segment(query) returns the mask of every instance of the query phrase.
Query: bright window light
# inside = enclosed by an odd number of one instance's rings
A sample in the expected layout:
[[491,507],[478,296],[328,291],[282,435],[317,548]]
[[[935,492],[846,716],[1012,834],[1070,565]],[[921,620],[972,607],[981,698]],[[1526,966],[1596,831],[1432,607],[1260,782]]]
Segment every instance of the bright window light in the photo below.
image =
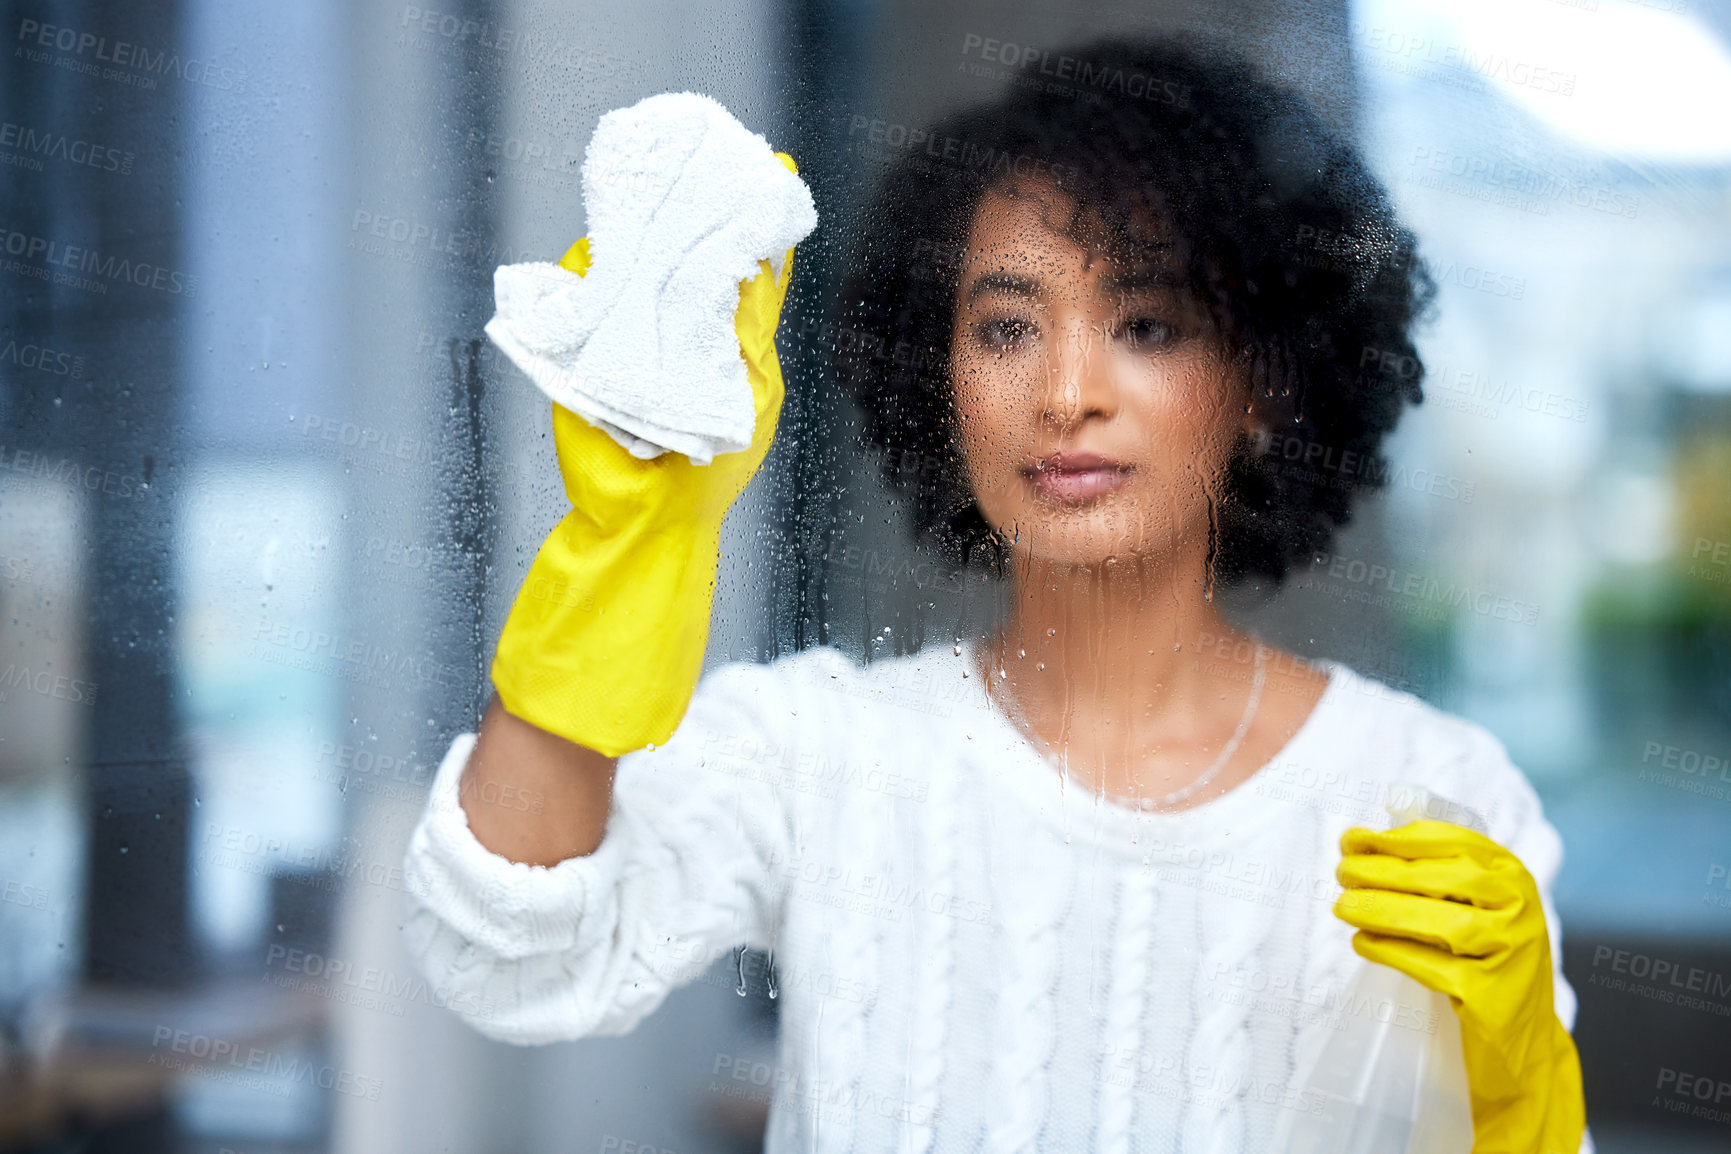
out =
[[1359,6],[1361,52],[1402,56],[1403,71],[1425,71],[1477,78],[1571,141],[1634,161],[1689,165],[1731,164],[1731,53],[1712,30],[1692,15],[1609,0],[1581,0],[1580,4],[1533,0],[1419,0],[1415,4],[1372,1]]

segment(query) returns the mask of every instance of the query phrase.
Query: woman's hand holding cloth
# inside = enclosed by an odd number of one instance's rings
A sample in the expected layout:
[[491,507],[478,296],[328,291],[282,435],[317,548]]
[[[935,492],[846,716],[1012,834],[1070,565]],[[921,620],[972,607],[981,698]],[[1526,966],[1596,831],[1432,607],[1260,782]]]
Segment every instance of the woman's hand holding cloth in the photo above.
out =
[[[682,454],[669,452],[646,460],[632,455],[610,435],[558,404],[552,405],[555,442],[566,493],[573,507],[540,547],[507,620],[492,667],[492,680],[509,713],[587,748],[612,757],[666,741],[682,717],[698,682],[707,637],[723,518],[764,458],[774,435],[785,388],[773,339],[793,266],[790,248],[777,276],[766,261],[756,278],[741,285],[735,325],[756,411],[755,437],[747,450],[719,455],[701,467]],[[587,243],[579,240],[560,263],[581,276],[590,267]]]
[[585,152],[582,186],[591,235],[572,246],[558,266],[536,263],[502,266],[495,273],[496,314],[485,331],[551,400],[557,457],[572,508],[539,550],[500,637],[491,675],[506,712],[607,758],[667,741],[688,707],[702,667],[724,516],[762,461],[774,435],[784,389],[773,338],[792,271],[792,247],[817,225],[816,210],[791,158],[775,152],[713,99],[693,93],[663,93],[602,116]]
[[1387,965],[1450,997],[1459,1018],[1473,1112],[1476,1154],[1577,1154],[1584,1133],[1585,1115],[1579,1061],[1573,1041],[1554,1012],[1553,959],[1538,887],[1517,856],[1477,832],[1446,822],[1418,821],[1384,833],[1356,827],[1343,834],[1338,879],[1345,888],[1334,913],[1357,930],[1353,949],[1369,961]]

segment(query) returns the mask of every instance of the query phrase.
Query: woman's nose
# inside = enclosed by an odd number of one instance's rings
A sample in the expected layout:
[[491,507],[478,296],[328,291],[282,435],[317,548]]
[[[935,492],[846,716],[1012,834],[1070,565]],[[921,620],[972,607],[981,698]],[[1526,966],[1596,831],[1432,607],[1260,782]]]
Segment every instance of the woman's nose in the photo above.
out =
[[1102,336],[1093,325],[1080,318],[1057,326],[1047,360],[1047,376],[1042,415],[1043,421],[1067,429],[1088,420],[1110,417],[1116,408],[1116,393],[1111,380]]

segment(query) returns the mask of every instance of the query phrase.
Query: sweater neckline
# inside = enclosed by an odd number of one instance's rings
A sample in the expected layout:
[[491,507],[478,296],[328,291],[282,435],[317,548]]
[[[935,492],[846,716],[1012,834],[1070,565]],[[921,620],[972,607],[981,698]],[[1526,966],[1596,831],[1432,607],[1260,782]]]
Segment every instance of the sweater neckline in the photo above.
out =
[[964,675],[969,703],[987,719],[988,732],[979,735],[1005,755],[999,762],[999,783],[1068,841],[1079,838],[1129,858],[1146,858],[1151,848],[1178,843],[1190,844],[1232,838],[1280,816],[1283,806],[1268,805],[1260,790],[1281,765],[1298,761],[1328,726],[1353,675],[1347,667],[1328,659],[1314,662],[1329,675],[1322,693],[1293,735],[1265,762],[1233,788],[1198,805],[1179,811],[1142,810],[1087,789],[1074,781],[1024,733],[989,694],[976,671],[974,642],[964,640],[947,654]]

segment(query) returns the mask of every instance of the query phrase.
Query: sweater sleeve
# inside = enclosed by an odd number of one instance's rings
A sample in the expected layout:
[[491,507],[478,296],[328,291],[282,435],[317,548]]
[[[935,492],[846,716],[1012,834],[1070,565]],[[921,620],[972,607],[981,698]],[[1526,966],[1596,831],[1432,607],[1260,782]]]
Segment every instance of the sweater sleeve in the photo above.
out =
[[735,665],[706,677],[679,729],[665,747],[621,758],[603,841],[594,853],[544,867],[511,862],[485,849],[472,834],[458,797],[461,777],[475,739],[471,733],[457,737],[439,768],[425,812],[411,840],[404,872],[412,904],[404,930],[406,942],[439,998],[488,1037],[523,1045],[626,1032],[659,1005],[673,987],[695,979],[735,944],[772,945],[778,930],[783,898],[774,864],[787,860],[793,816],[772,776],[747,773],[751,762],[710,755],[722,743],[771,749],[787,739],[776,732],[789,716],[769,667]]

